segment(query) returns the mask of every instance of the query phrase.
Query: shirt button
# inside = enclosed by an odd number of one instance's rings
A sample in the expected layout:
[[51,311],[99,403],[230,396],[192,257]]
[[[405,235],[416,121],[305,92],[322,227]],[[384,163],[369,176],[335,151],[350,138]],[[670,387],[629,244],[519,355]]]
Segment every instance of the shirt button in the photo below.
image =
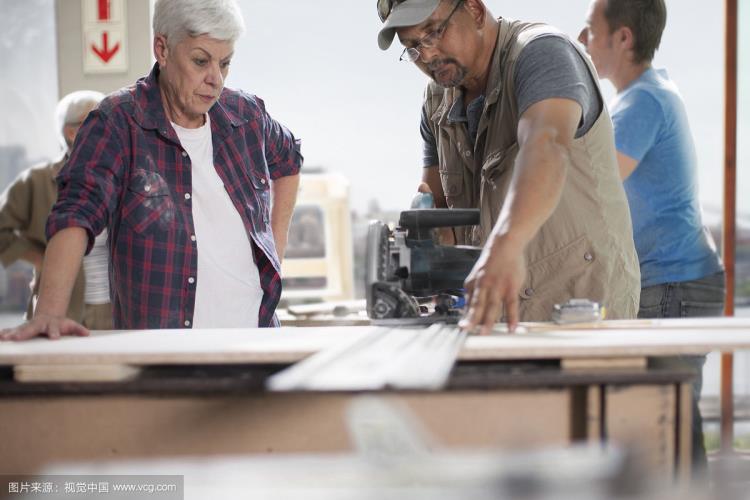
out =
[[195,278],[193,277],[189,277],[188,280],[189,283],[191,284],[195,283]]
[[149,185],[145,185],[144,187],[144,191],[146,192],[150,192],[151,188],[151,186]]
[[191,323],[189,320],[187,320],[184,322],[184,326],[186,327],[190,327]]
[[191,198],[191,194],[186,192],[184,196],[186,200],[192,199]]
[[524,290],[525,295],[526,295],[530,297],[534,295],[535,292],[533,288],[528,288]]
[[182,157],[186,157],[188,156],[187,152],[183,151],[182,152]]
[[196,237],[195,235],[191,235],[190,237],[191,241],[195,242],[196,241]]
[[592,254],[587,252],[584,256],[584,259],[589,262],[593,261],[594,258]]
[[466,158],[470,158],[472,156],[472,152],[470,150],[466,150],[464,153],[464,155]]
[[265,179],[261,179],[261,184],[266,184],[266,180]]

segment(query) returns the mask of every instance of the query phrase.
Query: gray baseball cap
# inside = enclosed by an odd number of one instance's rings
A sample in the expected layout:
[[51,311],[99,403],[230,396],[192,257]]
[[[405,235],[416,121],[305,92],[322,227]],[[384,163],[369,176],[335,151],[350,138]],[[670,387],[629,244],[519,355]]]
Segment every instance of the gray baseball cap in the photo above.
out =
[[406,0],[393,6],[390,14],[385,21],[378,35],[378,44],[381,50],[387,50],[391,45],[395,35],[395,28],[415,26],[425,21],[437,8],[442,0]]

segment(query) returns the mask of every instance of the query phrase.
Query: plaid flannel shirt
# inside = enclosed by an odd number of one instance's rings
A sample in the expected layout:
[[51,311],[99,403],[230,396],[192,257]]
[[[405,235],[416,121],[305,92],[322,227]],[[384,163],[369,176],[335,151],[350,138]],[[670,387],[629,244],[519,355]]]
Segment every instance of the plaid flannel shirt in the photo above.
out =
[[[197,251],[192,212],[191,187],[191,162],[164,112],[158,83],[159,69],[156,65],[148,76],[108,97],[87,118],[80,131],[68,162],[58,176],[59,197],[47,222],[47,238],[68,227],[81,227],[87,231],[89,252],[95,238],[106,226],[109,230],[110,279],[115,328],[130,329],[179,328],[192,327],[197,279]],[[240,91],[225,89],[210,112],[215,167],[241,217],[253,249],[264,294],[260,307],[259,327],[279,326],[274,312],[281,294],[280,266],[270,225],[270,185],[273,180],[298,174],[302,161],[298,142],[289,131],[269,116],[261,99]]]

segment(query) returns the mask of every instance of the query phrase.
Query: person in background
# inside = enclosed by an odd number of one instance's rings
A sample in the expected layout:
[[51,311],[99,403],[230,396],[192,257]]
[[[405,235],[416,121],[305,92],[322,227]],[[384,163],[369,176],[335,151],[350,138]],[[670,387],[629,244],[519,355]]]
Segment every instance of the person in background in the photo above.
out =
[[[614,126],[619,168],[628,198],[633,222],[635,242],[641,268],[641,288],[639,318],[667,318],[721,316],[724,310],[725,292],[724,270],[713,239],[702,221],[698,192],[696,151],[684,103],[677,87],[665,70],[653,68],[652,62],[666,25],[667,13],[664,0],[593,0],[590,6],[587,22],[579,37],[591,56],[600,77],[611,81],[617,92],[610,106]],[[693,463],[697,470],[705,469],[706,458],[702,432],[702,421],[698,406],[702,384],[702,371],[705,355],[669,360],[670,364],[687,364],[698,373],[693,385]]]
[[[30,168],[22,172],[0,197],[0,260],[5,267],[18,260],[26,261],[34,267],[34,277],[31,284],[31,294],[26,313],[26,319],[31,319],[38,296],[43,258],[47,243],[45,227],[48,216],[57,198],[55,178],[66,161],[80,127],[87,116],[105,96],[100,92],[83,90],[70,93],[61,99],[56,108],[56,123],[63,154],[56,161]],[[106,330],[112,328],[112,310],[109,297],[107,238],[105,231],[96,238],[91,253],[83,258],[83,269],[77,275],[67,310],[67,316],[79,322],[90,330]]]
[[279,326],[274,311],[281,295],[280,262],[286,246],[289,225],[297,193],[302,160],[297,139],[267,113],[262,99],[224,86],[234,54],[234,42],[244,31],[243,19],[235,0],[157,0],[154,6],[153,47],[156,63],[148,76],[104,99],[84,123],[69,159],[58,177],[60,195],[47,223],[49,243],[45,257],[40,294],[34,318],[26,324],[0,332],[0,340],[22,340],[42,334],[52,337],[89,334],[85,328],[65,316],[80,257],[92,248],[95,236],[108,228],[111,253],[110,270],[115,329],[261,327]]
[[420,125],[424,144],[423,181],[433,194],[437,208],[479,208],[481,225],[471,228],[456,228],[456,244],[483,245],[482,254],[466,281],[468,310],[461,326],[488,334],[504,314],[511,332],[519,321],[550,321],[554,305],[576,298],[587,298],[606,306],[611,318],[634,318],[638,308],[639,275],[626,196],[618,176],[611,124],[594,71],[586,55],[575,42],[550,26],[495,18],[481,0],[377,0],[378,12],[383,23],[378,39],[380,49],[387,50],[396,35],[404,47],[400,60],[410,62],[432,79],[425,91]]

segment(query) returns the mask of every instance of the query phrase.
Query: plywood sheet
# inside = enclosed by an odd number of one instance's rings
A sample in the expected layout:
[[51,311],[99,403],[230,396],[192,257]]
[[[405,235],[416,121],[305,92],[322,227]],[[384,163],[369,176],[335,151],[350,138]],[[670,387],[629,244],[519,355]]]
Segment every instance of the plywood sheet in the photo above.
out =
[[[20,343],[0,343],[0,365],[67,364],[128,364],[132,365],[173,364],[288,363],[296,362],[314,353],[357,336],[365,336],[379,327],[348,327],[256,329],[167,330],[98,332],[89,338],[69,338],[53,341],[42,338]],[[719,319],[606,322],[596,327],[574,328],[545,324],[528,324],[520,334],[499,334],[483,337],[471,336],[467,340],[458,359],[464,360],[495,360],[629,357],[698,354],[714,351],[750,350],[750,319]]]
[[722,321],[714,326],[703,325],[693,328],[687,320],[681,328],[674,324],[645,326],[636,328],[588,329],[549,329],[545,331],[530,331],[513,335],[495,335],[480,337],[474,336],[467,339],[460,358],[464,360],[502,359],[535,359],[554,358],[668,356],[674,355],[703,354],[713,351],[727,352],[750,349],[750,325],[739,327]]
[[66,337],[55,341],[39,338],[24,342],[10,343],[0,343],[0,365],[67,364],[129,364],[134,365],[177,364],[292,363],[319,351],[356,336],[365,336],[373,327],[323,328],[289,328],[274,329],[227,329],[122,331],[94,332],[91,337]]

